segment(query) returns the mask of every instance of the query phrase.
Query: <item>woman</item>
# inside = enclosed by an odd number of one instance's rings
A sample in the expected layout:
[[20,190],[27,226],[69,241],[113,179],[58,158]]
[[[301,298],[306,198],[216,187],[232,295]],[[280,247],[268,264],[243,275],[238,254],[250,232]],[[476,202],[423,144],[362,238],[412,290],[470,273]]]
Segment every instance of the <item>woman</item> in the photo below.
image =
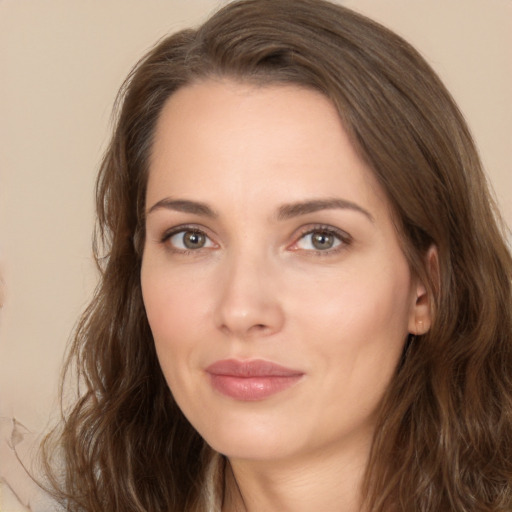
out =
[[63,477],[52,477],[68,510],[241,511],[245,510],[504,511],[512,508],[512,438],[511,261],[471,136],[450,95],[423,59],[402,39],[364,17],[321,0],[248,0],[227,5],[196,31],[186,30],[161,41],[135,68],[121,91],[118,123],[102,165],[97,188],[98,228],[96,254],[102,273],[100,285],[79,326],[69,359],[81,378],[81,395],[58,431]]

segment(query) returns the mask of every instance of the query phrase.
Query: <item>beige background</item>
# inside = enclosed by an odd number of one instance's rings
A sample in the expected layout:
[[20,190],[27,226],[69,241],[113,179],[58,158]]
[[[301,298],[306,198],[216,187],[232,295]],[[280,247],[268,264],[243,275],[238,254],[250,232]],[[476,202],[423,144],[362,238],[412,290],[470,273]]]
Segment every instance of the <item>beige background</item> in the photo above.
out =
[[[42,429],[55,408],[57,383],[64,347],[75,322],[95,283],[90,246],[93,218],[93,183],[100,156],[108,138],[110,110],[116,91],[133,64],[160,37],[183,26],[196,25],[221,3],[214,0],[84,0],[0,0],[0,250],[5,304],[0,320],[0,416],[15,417],[33,431]],[[466,114],[508,222],[512,226],[512,179],[510,170],[512,134],[512,0],[346,0],[345,4],[386,24],[416,45],[440,74]]]

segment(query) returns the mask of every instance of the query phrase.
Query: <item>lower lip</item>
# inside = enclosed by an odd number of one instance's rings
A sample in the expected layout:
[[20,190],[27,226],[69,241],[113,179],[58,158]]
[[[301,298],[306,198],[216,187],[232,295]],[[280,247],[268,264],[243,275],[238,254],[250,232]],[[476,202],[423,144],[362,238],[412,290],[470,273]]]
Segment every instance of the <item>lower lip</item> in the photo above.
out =
[[242,401],[255,401],[262,400],[287,389],[299,381],[303,375],[279,376],[269,376],[243,377],[224,375],[218,375],[210,374],[212,385],[214,389],[227,396]]

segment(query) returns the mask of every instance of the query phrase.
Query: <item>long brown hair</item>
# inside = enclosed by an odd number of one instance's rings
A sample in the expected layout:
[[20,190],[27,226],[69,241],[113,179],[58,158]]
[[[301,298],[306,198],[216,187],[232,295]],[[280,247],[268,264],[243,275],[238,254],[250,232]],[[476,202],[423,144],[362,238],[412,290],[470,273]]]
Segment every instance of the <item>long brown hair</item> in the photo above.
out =
[[[228,4],[197,30],[184,30],[161,41],[134,69],[120,91],[116,127],[97,180],[97,227],[95,253],[102,279],[78,326],[66,367],[76,370],[81,390],[77,401],[64,415],[62,425],[44,444],[49,469],[52,448],[58,441],[61,473],[52,480],[69,511],[209,511],[222,500],[222,463],[183,416],[173,400],[159,366],[144,309],[139,277],[144,239],[144,205],[148,163],[156,121],[166,100],[179,88],[198,80],[221,77],[259,84],[297,83],[320,91],[332,100],[357,150],[373,170],[393,208],[404,251],[414,273],[427,283],[432,299],[433,323],[429,332],[410,343],[382,402],[363,488],[367,509],[374,511],[510,511],[512,507],[512,263],[471,135],[454,101],[431,68],[410,45],[382,26],[345,8],[320,0],[244,0]],[[429,269],[426,253],[431,246],[437,246],[439,271]]]

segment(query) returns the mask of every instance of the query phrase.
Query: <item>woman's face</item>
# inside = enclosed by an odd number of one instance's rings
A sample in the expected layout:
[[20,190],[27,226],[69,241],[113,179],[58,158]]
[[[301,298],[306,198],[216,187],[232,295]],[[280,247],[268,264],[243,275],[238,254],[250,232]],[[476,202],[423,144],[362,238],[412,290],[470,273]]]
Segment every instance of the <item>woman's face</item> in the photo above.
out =
[[399,360],[408,332],[414,332],[420,315],[425,326],[423,287],[413,278],[400,247],[387,200],[371,172],[352,147],[333,105],[322,94],[292,85],[253,86],[230,81],[209,81],[188,86],[175,93],[166,103],[156,129],[147,190],[147,232],[141,274],[144,301],[163,373],[179,406],[195,428],[213,448],[235,459],[281,459],[336,450],[371,435],[376,408]]

